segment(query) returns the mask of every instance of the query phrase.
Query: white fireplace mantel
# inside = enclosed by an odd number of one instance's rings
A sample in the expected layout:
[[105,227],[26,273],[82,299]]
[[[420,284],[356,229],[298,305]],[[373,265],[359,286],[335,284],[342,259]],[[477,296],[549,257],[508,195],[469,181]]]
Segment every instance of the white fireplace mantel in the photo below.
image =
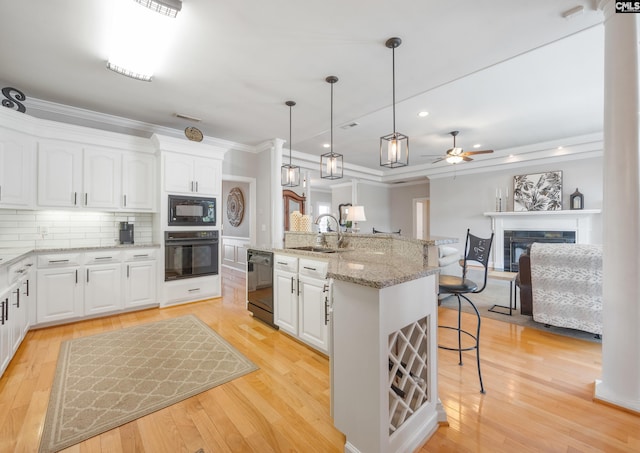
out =
[[504,269],[504,231],[515,230],[546,231],[573,231],[576,235],[576,243],[592,244],[592,220],[594,216],[602,214],[600,209],[590,209],[588,210],[529,211],[489,212],[485,212],[484,215],[491,218],[494,237],[493,267],[500,270]]

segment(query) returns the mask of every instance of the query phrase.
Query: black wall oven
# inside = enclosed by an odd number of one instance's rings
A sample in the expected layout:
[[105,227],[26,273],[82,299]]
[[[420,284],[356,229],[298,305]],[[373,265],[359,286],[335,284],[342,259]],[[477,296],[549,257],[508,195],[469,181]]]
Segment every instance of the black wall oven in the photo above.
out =
[[206,231],[165,231],[165,281],[205,276],[218,274],[219,248],[218,231],[210,230]]
[[168,226],[216,226],[216,198],[190,197],[186,196],[168,195]]

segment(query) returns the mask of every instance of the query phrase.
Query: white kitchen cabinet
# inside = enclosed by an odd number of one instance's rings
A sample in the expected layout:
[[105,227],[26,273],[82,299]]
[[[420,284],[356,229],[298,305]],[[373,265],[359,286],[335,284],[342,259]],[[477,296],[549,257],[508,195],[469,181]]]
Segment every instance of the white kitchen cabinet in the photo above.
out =
[[37,323],[40,324],[80,317],[84,315],[82,270],[80,266],[66,266],[62,265],[62,267],[54,267],[43,269],[38,269],[37,274]]
[[32,302],[30,295],[30,280],[32,280],[32,273],[33,259],[30,256],[9,267],[8,278],[12,284],[12,288],[9,295],[9,309],[11,312],[10,322],[11,326],[11,340],[12,354],[15,354],[26,334],[30,326],[30,322],[29,311],[36,308],[29,306]]
[[123,306],[123,300],[121,288],[122,274],[122,265],[119,262],[115,263],[92,265],[87,265],[84,271],[85,278],[84,301],[84,315],[91,315],[122,310]]
[[326,278],[329,262],[276,254],[274,258],[274,321],[281,329],[321,352],[328,353],[329,349],[328,321],[328,286]]
[[38,146],[38,205],[45,206],[74,208],[80,206],[82,202],[82,147],[76,144],[60,142],[41,141]]
[[299,338],[306,343],[325,353],[329,352],[328,317],[328,284],[326,277],[328,266],[328,262],[300,258],[299,262],[298,277],[299,310],[298,333]]
[[182,154],[172,153],[165,153],[164,158],[164,173],[165,191],[171,193],[199,194],[204,195],[216,195],[220,193],[221,189],[221,162],[216,159],[210,159]]
[[327,297],[327,281],[309,277],[303,275],[299,275],[299,334],[300,339],[325,353],[328,353],[329,345],[327,317],[328,304]]
[[38,149],[38,205],[45,207],[87,208],[117,210],[128,208],[132,210],[153,210],[155,205],[155,175],[154,156],[128,152],[123,159],[123,153],[116,149],[62,142],[48,141],[40,141]]
[[126,210],[147,211],[156,211],[156,164],[155,155],[128,152],[123,154],[122,165],[122,208]]
[[105,209],[116,209],[120,207],[122,184],[121,180],[122,176],[122,156],[120,152],[113,149],[92,147],[84,149],[83,158],[83,194],[82,207]]
[[157,266],[155,256],[155,250],[136,250],[127,252],[124,265],[124,306],[127,308],[157,304],[156,292]]
[[274,298],[274,322],[280,329],[297,337],[298,335],[298,259],[290,256],[275,254],[274,259],[273,288]]
[[35,172],[35,140],[25,135],[5,130],[0,138],[0,207],[13,208],[30,208],[33,204]]
[[5,371],[13,355],[12,348],[12,321],[11,312],[7,318],[7,312],[10,302],[10,295],[14,287],[4,287],[4,282],[3,283],[0,290],[0,375]]

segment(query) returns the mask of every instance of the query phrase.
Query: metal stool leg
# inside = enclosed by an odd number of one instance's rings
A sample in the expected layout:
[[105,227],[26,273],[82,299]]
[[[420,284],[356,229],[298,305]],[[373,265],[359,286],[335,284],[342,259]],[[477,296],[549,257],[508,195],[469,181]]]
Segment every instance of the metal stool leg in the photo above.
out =
[[[485,394],[481,372],[479,342],[480,338],[481,318],[478,309],[472,301],[464,295],[459,293],[454,294],[458,300],[458,313],[457,326],[437,326],[439,327],[457,331],[458,339],[458,344],[457,348],[438,345],[439,348],[454,351],[458,351],[459,355],[459,365],[463,366],[462,357],[462,352],[467,351],[476,350],[476,357],[481,393]],[[461,298],[464,298],[471,306],[475,312],[477,320],[477,325],[475,335],[467,331],[462,329],[461,321],[462,303]],[[474,340],[474,345],[466,348],[462,348],[462,333],[470,337]]]

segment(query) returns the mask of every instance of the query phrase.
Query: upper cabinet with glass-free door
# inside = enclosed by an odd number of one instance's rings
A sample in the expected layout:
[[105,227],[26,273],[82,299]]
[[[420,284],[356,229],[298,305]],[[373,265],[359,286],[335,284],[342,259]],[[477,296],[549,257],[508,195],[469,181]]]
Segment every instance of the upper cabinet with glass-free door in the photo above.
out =
[[30,208],[33,204],[35,169],[35,140],[27,135],[3,129],[0,139],[0,207],[11,208]]

